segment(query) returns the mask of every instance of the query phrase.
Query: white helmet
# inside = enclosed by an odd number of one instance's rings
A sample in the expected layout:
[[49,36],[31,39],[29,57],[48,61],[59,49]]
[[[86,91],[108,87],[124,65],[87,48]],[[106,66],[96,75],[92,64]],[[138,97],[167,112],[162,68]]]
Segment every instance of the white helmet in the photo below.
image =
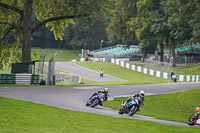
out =
[[145,93],[145,91],[141,90],[139,94],[141,97],[144,97]]

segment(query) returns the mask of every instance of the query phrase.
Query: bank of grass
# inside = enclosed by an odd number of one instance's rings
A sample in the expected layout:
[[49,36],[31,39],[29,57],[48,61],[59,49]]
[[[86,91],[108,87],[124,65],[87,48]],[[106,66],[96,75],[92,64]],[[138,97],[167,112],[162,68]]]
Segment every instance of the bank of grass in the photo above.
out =
[[[195,113],[195,108],[199,106],[200,106],[200,89],[195,89],[193,90],[175,93],[159,95],[151,96],[145,96],[145,104],[137,114],[138,114],[155,117],[156,118],[166,120],[181,122],[185,122],[186,123],[189,117],[190,116]],[[107,101],[104,103],[104,107],[105,106],[116,109],[121,105],[121,102],[126,100],[128,98],[117,98],[112,101]]]
[[49,49],[33,49],[31,50],[32,54],[32,60],[39,60],[40,54],[42,53],[47,54],[45,58],[45,60],[46,62],[50,60],[56,52],[58,53],[56,57],[56,62],[71,62],[71,60],[75,59],[80,58],[79,54],[81,53],[81,50],[65,50]]
[[[161,83],[168,83],[173,81],[169,80],[168,80],[145,74],[138,72],[125,68],[122,67],[115,64],[110,63],[98,62],[76,62],[76,64],[77,64],[84,67],[94,70],[98,72],[101,69],[99,68],[103,68],[105,74],[116,77],[122,79],[127,80],[127,82],[121,81],[123,82],[96,82],[95,85],[96,83],[101,84],[107,84],[105,85],[111,84],[109,85],[116,84],[144,84]],[[94,82],[92,81],[86,81],[82,83],[89,84],[94,84]]]
[[22,101],[5,98],[0,97],[0,132],[11,133],[70,133],[68,132],[75,133],[92,133],[90,132],[99,133],[128,133],[132,132],[137,133],[158,133],[181,132],[188,132],[193,133],[200,132],[199,128],[186,127],[166,125],[147,121],[143,121],[124,118],[116,118],[114,117],[82,112],[72,111],[61,109],[54,107]]

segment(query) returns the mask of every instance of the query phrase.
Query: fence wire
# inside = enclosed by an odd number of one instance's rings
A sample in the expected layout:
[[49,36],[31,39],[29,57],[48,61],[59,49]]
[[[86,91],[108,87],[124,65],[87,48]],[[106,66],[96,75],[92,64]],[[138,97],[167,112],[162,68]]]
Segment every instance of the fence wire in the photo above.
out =
[[144,67],[146,68],[155,70],[163,72],[171,73],[172,71],[172,64],[167,62],[163,62],[151,60],[149,59],[145,59],[144,63]]

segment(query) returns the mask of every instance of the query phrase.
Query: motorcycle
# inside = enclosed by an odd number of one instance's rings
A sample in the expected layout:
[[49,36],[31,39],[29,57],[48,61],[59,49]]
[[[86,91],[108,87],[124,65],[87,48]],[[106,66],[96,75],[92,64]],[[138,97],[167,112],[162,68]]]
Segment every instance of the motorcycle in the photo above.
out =
[[91,106],[92,108],[98,105],[102,105],[102,101],[103,102],[105,98],[105,94],[101,93],[98,93],[98,94],[94,96],[90,99],[88,101],[86,104],[86,106]]
[[177,82],[177,79],[175,74],[173,75],[172,76],[172,80],[175,82]]
[[198,123],[197,122],[197,121],[200,117],[200,107],[197,107],[196,109],[196,113],[189,117],[188,121],[188,125],[193,126]]
[[100,73],[100,77],[103,77],[103,73]]
[[129,102],[126,102],[122,101],[121,107],[119,107],[118,113],[121,114],[125,113],[129,115],[129,116],[133,116],[138,110],[140,106],[139,100],[140,102],[140,97],[137,97],[135,98]]

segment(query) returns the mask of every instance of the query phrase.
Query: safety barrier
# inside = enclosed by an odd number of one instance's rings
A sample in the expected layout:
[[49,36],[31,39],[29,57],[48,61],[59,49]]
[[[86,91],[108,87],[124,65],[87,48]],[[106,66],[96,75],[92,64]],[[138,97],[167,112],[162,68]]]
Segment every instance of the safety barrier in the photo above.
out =
[[69,74],[64,73],[60,72],[59,73],[55,73],[56,77],[56,82],[58,83],[64,81],[70,84],[72,83],[79,84],[81,83],[81,76]]
[[[159,71],[139,66],[130,64],[130,63],[125,62],[127,61],[121,61],[123,60],[111,58],[111,63],[124,67],[128,69],[134,70],[135,71],[142,72],[142,73],[158,77],[167,79],[171,79],[171,73]],[[180,75],[176,74],[177,80],[178,81],[193,82],[200,82],[200,75]],[[102,59],[103,62],[110,62],[110,58],[101,58],[97,58],[100,59],[97,61],[101,61],[99,60],[101,59]],[[81,61],[79,60],[73,60],[74,62],[77,61]]]
[[26,85],[35,84],[39,84],[41,80],[43,75],[27,74],[0,74],[0,84],[28,84]]
[[[124,61],[123,61],[116,59],[112,58],[111,61],[111,63],[116,64],[118,65],[126,68],[129,69],[140,72],[142,72],[142,73],[154,76],[167,79],[171,79],[171,73],[163,72],[151,69],[148,69],[140,66],[134,65],[131,64]],[[195,82],[200,82],[200,75],[176,75],[177,79],[177,81]]]

